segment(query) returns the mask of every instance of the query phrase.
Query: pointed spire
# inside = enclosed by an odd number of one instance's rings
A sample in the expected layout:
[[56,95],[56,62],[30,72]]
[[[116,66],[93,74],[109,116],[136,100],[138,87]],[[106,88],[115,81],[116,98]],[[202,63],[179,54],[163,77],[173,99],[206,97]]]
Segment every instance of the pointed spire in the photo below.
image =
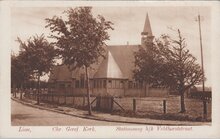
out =
[[148,15],[148,13],[147,13],[145,21],[144,28],[142,34],[143,35],[153,36],[152,33],[150,22]]

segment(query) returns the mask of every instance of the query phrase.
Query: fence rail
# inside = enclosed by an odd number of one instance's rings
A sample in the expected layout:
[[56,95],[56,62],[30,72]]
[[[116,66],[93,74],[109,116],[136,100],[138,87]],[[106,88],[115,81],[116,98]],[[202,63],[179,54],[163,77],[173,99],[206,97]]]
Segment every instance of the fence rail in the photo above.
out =
[[[144,114],[153,113],[165,114],[170,113],[178,113],[180,110],[180,98],[178,97],[157,98],[153,97],[137,98],[125,97],[121,98],[105,97],[100,97],[91,96],[91,102],[93,109],[95,108],[98,110],[97,108],[104,107],[108,107],[110,113],[111,112],[116,110],[123,111],[133,111],[134,114],[139,113],[146,113]],[[44,102],[54,104],[62,104],[80,107],[86,107],[88,102],[87,100],[86,102],[86,96],[82,95],[75,95],[71,93],[49,93],[46,91],[37,95],[37,91],[35,90],[26,90],[24,94],[24,98],[30,99],[33,100],[37,100],[37,97],[39,97],[41,102]],[[211,100],[193,99],[185,99],[185,103],[186,109],[188,113],[189,114],[193,116],[198,117],[198,116],[211,119]],[[105,100],[105,103],[101,102]],[[102,101],[99,100],[102,99]]]

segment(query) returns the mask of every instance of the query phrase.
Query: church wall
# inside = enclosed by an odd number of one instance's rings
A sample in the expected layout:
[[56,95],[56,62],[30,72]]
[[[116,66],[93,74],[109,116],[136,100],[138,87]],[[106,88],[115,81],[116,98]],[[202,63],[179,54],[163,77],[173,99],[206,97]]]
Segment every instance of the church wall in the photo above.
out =
[[124,89],[108,88],[107,90],[107,94],[115,97],[123,97],[124,95]]
[[[169,92],[167,89],[159,88],[154,88],[148,87],[148,84],[145,88],[144,86],[140,88],[130,88],[128,84],[128,82],[125,82],[123,88],[103,88],[93,88],[91,85],[91,96],[106,96],[123,97],[165,97],[167,96]],[[53,93],[58,94],[62,93],[65,94],[65,93],[70,94],[76,97],[77,96],[85,96],[87,95],[87,91],[86,88],[71,88],[67,87],[69,88],[54,88],[50,90],[53,90]],[[56,96],[54,101],[56,102]]]
[[107,89],[105,88],[93,88],[91,89],[92,91],[92,95],[96,96],[107,95]]
[[125,83],[125,91],[124,96],[127,97],[144,97],[145,95],[144,86],[137,82],[133,82],[129,80]]

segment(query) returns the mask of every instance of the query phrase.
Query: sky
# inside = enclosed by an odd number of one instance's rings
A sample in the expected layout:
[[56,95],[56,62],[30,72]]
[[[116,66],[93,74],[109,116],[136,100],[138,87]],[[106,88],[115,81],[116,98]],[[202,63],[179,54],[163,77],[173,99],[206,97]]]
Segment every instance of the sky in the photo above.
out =
[[[186,39],[187,47],[190,51],[197,59],[200,64],[201,62],[201,58],[199,36],[199,28],[198,23],[196,19],[199,13],[202,19],[201,23],[202,31],[202,37],[204,60],[204,67],[205,75],[207,79],[205,83],[207,86],[211,86],[211,10],[207,7],[191,7],[186,7],[182,6],[176,7],[171,7],[93,7],[92,14],[96,16],[99,14],[103,15],[106,19],[114,23],[113,28],[115,29],[109,32],[110,36],[110,40],[106,42],[109,45],[124,45],[128,43],[132,45],[141,43],[141,32],[143,31],[146,14],[148,13],[151,25],[153,35],[157,38],[162,34],[168,34],[172,37],[175,37],[176,32],[171,29],[180,29],[181,32]],[[17,37],[22,38],[20,39],[25,40],[34,35],[40,35],[43,33],[47,36],[49,36],[50,32],[48,28],[45,28],[46,23],[44,18],[51,18],[55,15],[65,17],[66,15],[62,12],[69,7],[15,7],[11,9],[11,39],[12,51],[17,54],[19,50],[19,45],[16,41]]]

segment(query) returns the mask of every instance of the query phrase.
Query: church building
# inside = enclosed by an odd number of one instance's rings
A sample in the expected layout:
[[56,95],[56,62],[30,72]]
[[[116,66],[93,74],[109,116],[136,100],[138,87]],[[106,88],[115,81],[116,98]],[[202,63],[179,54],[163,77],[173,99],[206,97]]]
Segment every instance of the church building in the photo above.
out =
[[[149,18],[147,13],[146,17],[143,31],[141,34],[141,45],[112,45],[106,46],[106,54],[105,58],[100,58],[98,63],[92,65],[89,71],[90,80],[91,96],[102,96],[125,97],[149,97],[156,96],[163,97],[168,95],[167,89],[159,88],[155,88],[144,82],[137,82],[133,77],[134,74],[133,71],[135,67],[134,60],[134,53],[138,51],[139,47],[144,47],[144,43],[147,41],[153,41],[154,37],[152,33],[150,22]],[[60,66],[55,66],[52,71],[49,80],[50,87],[49,90],[52,94],[53,92],[58,93],[65,93],[70,94],[74,96],[79,96],[86,95],[86,80],[84,70],[83,68],[74,70],[75,71],[70,71],[66,65]]]

